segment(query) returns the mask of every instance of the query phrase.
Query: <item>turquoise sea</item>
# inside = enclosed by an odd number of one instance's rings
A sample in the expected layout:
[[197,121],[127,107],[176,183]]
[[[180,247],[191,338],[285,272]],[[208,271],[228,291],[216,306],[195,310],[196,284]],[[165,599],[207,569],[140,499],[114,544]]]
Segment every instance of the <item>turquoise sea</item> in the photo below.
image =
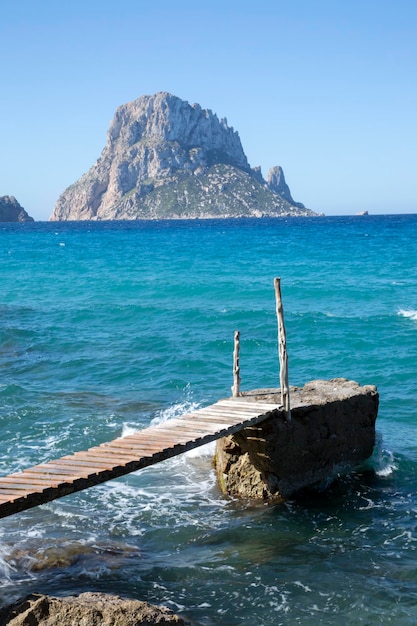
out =
[[271,506],[230,500],[219,493],[211,464],[212,448],[206,448],[0,521],[0,606],[32,592],[65,595],[89,591],[109,592],[166,605],[195,624],[211,626],[343,625],[415,625],[417,616],[417,214],[351,217],[147,222],[0,224],[0,473],[5,475],[44,461],[90,447],[231,395],[233,332],[240,329],[242,389],[279,386],[277,335],[273,278],[280,275],[286,322],[290,385],[300,385],[317,378],[344,377],[379,387],[378,445],[369,464],[321,493]]

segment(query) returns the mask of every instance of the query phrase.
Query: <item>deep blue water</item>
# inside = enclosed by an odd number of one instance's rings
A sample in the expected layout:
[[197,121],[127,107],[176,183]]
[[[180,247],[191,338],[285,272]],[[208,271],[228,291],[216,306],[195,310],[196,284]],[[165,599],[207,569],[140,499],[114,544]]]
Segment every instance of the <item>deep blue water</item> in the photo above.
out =
[[0,224],[0,473],[5,474],[91,446],[230,395],[234,329],[241,332],[241,376],[244,389],[279,385],[273,277],[280,275],[286,322],[290,383],[299,385],[316,378],[348,377],[362,384],[376,384],[379,390],[378,445],[368,471],[360,471],[334,484],[327,492],[276,506],[253,505],[224,498],[217,489],[209,449],[183,456],[129,476],[0,521],[0,604],[34,591],[62,595],[90,590],[112,592],[167,605],[183,616],[205,626],[275,626],[279,624],[404,625],[417,623],[417,436],[417,215],[391,216],[154,222]]

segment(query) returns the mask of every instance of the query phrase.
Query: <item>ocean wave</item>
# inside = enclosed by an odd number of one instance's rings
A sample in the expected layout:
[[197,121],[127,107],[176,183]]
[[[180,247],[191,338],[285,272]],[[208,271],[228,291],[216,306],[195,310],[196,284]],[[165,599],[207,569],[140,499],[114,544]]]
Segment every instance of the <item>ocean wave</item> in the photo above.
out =
[[371,466],[377,476],[384,478],[388,477],[398,469],[393,453],[389,450],[383,447],[383,441],[382,436],[378,431],[376,434],[376,441],[374,451],[371,460]]
[[[122,436],[124,437],[149,426],[155,426],[197,409],[199,405],[193,401],[191,386],[188,382],[182,392],[183,398],[177,402],[173,402],[164,408],[156,408],[156,402],[139,402],[132,400],[122,405],[123,411],[136,416],[140,413],[140,421],[132,420],[123,423],[122,428]],[[114,418],[115,414],[110,417]]]
[[[199,403],[195,402],[187,396],[183,401],[173,404],[166,408],[158,410],[148,426],[156,426],[162,424],[196,410],[200,407]],[[125,422],[122,427],[122,437],[126,437],[144,428],[143,423],[137,424],[130,422]],[[187,386],[186,391],[187,395],[191,393]]]
[[[185,391],[188,397],[182,402],[174,404],[166,409],[159,411],[156,417],[152,420],[151,425],[161,424],[176,418],[195,411],[201,408],[200,404],[192,400],[190,387],[188,385]],[[212,442],[188,451],[182,454],[178,460],[183,462],[189,459],[195,459],[214,456],[215,442]]]
[[2,585],[6,585],[6,584],[11,582],[12,575],[15,571],[12,565],[8,562],[9,552],[4,546],[0,546],[0,581]]
[[[190,386],[186,386],[185,392],[187,397],[181,402],[175,403],[164,409],[159,410],[151,421],[149,426],[156,426],[190,413],[194,412],[200,408],[200,404],[194,401],[191,396]],[[180,456],[184,459],[212,456],[214,453],[215,443],[213,442],[185,452]],[[131,423],[124,423],[122,429],[122,437],[126,437],[135,433],[144,426],[137,426]]]
[[[197,410],[200,406],[198,402],[193,401],[191,397],[186,397],[184,401],[177,403],[173,404],[167,408],[161,410],[157,412],[156,416],[152,419],[151,426],[155,426],[166,422]],[[188,390],[187,388],[187,393],[191,393]]]
[[398,469],[398,466],[394,463],[387,462],[385,466],[375,471],[376,475],[380,476],[381,477],[387,477],[389,476]]
[[413,309],[399,309],[398,311],[398,315],[403,317],[408,318],[414,321],[417,321],[417,310]]

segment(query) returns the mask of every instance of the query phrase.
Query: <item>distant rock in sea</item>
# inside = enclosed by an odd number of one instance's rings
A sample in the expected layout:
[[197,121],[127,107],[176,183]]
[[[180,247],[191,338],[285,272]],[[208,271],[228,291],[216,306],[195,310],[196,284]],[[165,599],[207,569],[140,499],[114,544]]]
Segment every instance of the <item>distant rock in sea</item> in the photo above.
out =
[[14,196],[2,196],[0,199],[0,222],[32,222],[35,220],[27,214],[27,213],[19,203]]
[[259,167],[251,168],[242,147],[238,133],[224,120],[197,104],[192,105],[168,93],[162,92],[151,96],[143,96],[118,108],[108,130],[107,144],[97,162],[76,182],[64,191],[56,203],[51,220],[112,220],[247,217],[276,216],[309,216],[317,214],[293,200],[281,167],[271,169],[265,182]]

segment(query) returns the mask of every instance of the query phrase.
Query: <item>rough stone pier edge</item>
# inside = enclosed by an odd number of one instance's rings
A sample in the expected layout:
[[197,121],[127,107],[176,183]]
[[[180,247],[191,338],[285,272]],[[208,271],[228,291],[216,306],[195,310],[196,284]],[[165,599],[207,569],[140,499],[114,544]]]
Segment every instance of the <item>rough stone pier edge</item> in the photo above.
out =
[[[329,483],[339,474],[346,474],[372,455],[375,444],[375,426],[379,402],[379,395],[374,385],[361,386],[356,382],[341,377],[329,380],[314,380],[301,387],[290,387],[291,407],[291,422],[286,421],[284,411],[277,410],[264,422],[217,441],[216,445],[215,464],[219,484],[223,492],[232,496],[267,501],[276,501],[291,497],[305,489],[316,485]],[[280,402],[280,389],[259,389],[241,393],[246,400]]]

